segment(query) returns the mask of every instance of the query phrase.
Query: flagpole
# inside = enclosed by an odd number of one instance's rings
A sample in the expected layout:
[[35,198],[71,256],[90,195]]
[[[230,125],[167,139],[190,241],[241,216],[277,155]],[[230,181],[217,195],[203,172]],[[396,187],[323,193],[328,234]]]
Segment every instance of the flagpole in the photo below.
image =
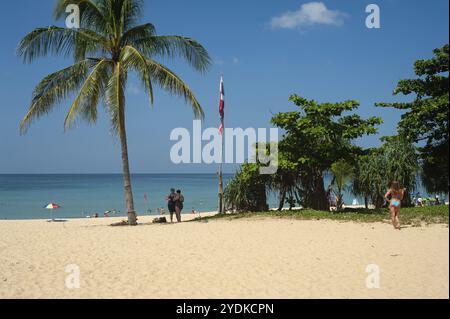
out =
[[225,136],[223,132],[222,137],[222,145],[221,158],[221,162],[219,166],[219,213],[225,213],[225,202],[224,197],[223,178],[223,166],[224,152],[225,146],[224,148]]
[[[225,129],[224,124],[224,118],[221,114],[221,123],[222,131],[221,135],[222,139],[221,152],[221,158],[219,166],[218,179],[219,184],[218,187],[218,213],[221,214],[225,213],[224,195],[223,180],[223,171],[222,173],[224,154],[224,133]],[[223,94],[223,75],[221,75],[220,84],[220,99],[222,102]]]
[[[223,182],[222,167],[222,163],[220,163],[219,168],[219,187],[218,206],[218,213],[220,214],[224,213],[224,205],[223,186]],[[222,139],[223,141],[223,138]]]

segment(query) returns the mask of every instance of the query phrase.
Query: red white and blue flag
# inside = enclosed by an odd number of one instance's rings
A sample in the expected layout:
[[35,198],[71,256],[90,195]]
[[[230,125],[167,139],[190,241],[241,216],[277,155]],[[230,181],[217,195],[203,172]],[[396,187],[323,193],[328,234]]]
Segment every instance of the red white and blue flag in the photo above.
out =
[[224,95],[225,97],[224,88],[223,77],[221,77],[220,84],[220,96],[219,109],[220,119],[221,123],[219,129],[219,134],[221,134],[222,136],[224,129],[224,110],[225,106]]

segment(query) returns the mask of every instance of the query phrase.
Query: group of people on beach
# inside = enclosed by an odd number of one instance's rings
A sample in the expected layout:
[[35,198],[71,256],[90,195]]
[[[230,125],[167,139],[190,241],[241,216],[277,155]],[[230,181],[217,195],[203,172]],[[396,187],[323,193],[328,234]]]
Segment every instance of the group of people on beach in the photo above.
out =
[[[384,196],[384,198],[388,204],[389,209],[391,217],[392,223],[395,229],[401,229],[400,224],[399,215],[401,207],[402,199],[403,201],[406,192],[406,188],[400,187],[400,183],[397,181],[392,181],[390,187]],[[173,218],[175,214],[177,222],[181,222],[181,213],[184,207],[184,196],[180,190],[176,190],[172,187],[168,196],[166,197],[168,210],[170,214],[170,222],[173,223]],[[105,217],[109,217],[110,210],[105,215]],[[94,217],[98,217],[97,213]]]
[[[384,198],[389,205],[389,209],[391,217],[392,223],[395,229],[401,229],[399,215],[401,207],[401,203],[405,195],[406,189],[401,187],[399,181],[392,181],[390,187],[384,196]],[[168,203],[168,208],[170,215],[170,220],[173,224],[173,217],[175,213],[177,222],[181,222],[181,213],[183,209],[184,197],[180,189],[176,191],[172,187],[169,194],[166,199]]]
[[173,222],[173,216],[175,213],[177,222],[181,222],[181,213],[184,207],[184,196],[180,190],[175,191],[175,189],[171,188],[169,194],[166,199],[168,203],[168,208],[170,215],[170,220],[172,224]]

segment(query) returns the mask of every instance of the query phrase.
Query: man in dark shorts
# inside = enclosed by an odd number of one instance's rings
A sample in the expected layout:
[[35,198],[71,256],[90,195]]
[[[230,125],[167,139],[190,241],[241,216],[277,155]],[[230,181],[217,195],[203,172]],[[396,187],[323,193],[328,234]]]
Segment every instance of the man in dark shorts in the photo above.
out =
[[173,216],[176,211],[175,204],[175,200],[177,193],[176,195],[175,190],[173,187],[170,191],[170,193],[167,198],[168,204],[168,208],[170,215],[170,220],[172,224],[173,222]]

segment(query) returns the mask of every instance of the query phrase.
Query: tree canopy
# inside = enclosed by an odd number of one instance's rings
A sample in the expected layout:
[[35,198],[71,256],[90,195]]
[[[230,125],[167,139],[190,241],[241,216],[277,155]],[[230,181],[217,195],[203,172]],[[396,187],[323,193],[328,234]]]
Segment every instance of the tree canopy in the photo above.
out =
[[449,107],[449,81],[448,77],[449,65],[449,47],[447,43],[442,47],[434,50],[434,57],[427,60],[419,60],[414,63],[414,71],[418,78],[400,80],[393,94],[414,95],[413,101],[405,103],[377,103],[377,106],[386,107],[392,107],[406,111],[402,116],[398,126],[398,132],[407,139],[420,144],[423,171],[422,179],[429,192],[448,192],[448,173],[449,129],[448,125]]
[[314,100],[309,100],[294,94],[289,100],[299,107],[299,111],[275,114],[272,119],[271,123],[286,131],[279,144],[280,153],[284,153],[284,159],[289,161],[298,168],[299,184],[297,190],[302,206],[325,210],[329,208],[324,185],[324,173],[331,169],[332,164],[343,159],[353,160],[355,154],[362,154],[362,149],[352,144],[352,140],[368,134],[375,134],[377,130],[376,126],[383,122],[379,117],[371,117],[363,120],[358,114],[350,113],[358,108],[359,102],[352,100],[336,103],[319,103]]
[[380,208],[384,202],[383,196],[390,185],[391,181],[399,181],[403,187],[407,189],[407,194],[404,198],[404,205],[410,205],[410,194],[416,189],[416,181],[419,170],[416,148],[408,141],[397,136],[393,137],[383,138],[384,144],[379,148],[371,149],[367,155],[360,156],[357,161],[355,167],[355,173],[353,177],[353,193],[366,199],[366,203],[370,200],[375,207]]

